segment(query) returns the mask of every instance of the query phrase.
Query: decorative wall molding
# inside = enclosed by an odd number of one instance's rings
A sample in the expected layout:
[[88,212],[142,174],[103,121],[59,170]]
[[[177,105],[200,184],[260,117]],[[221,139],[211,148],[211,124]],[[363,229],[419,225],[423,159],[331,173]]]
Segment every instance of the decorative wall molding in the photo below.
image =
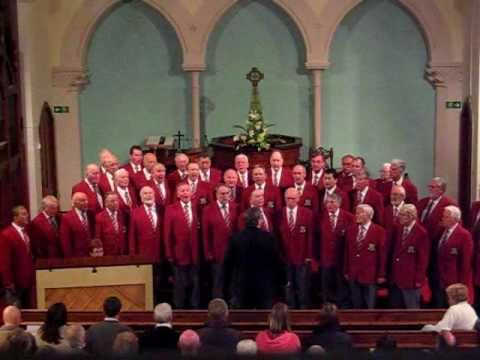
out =
[[434,65],[428,65],[425,70],[425,77],[435,88],[440,87],[446,87],[453,86],[457,87],[463,84],[464,78],[464,68],[463,64],[459,63],[450,63],[452,64]]
[[75,92],[81,92],[89,82],[89,77],[87,72],[84,68],[66,67],[55,67],[52,72],[52,83],[54,87],[66,88],[70,91]]

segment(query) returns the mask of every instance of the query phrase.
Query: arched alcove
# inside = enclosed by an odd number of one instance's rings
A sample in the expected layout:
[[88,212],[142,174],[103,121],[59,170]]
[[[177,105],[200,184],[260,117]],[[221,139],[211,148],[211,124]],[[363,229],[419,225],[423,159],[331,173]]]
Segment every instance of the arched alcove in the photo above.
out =
[[395,1],[389,0],[366,0],[356,7],[343,19],[336,31],[330,51],[330,59],[331,67],[325,71],[324,86],[324,122],[323,143],[328,146],[333,146],[339,161],[341,154],[350,153],[364,156],[368,161],[368,165],[375,177],[380,164],[396,157],[407,160],[409,174],[421,189],[433,174],[435,114],[435,91],[424,78],[425,67],[428,61],[428,54],[425,42],[417,23],[406,10]]
[[207,52],[207,69],[202,75],[203,94],[201,104],[201,112],[206,134],[210,137],[235,133],[234,124],[243,125],[247,118],[250,97],[251,85],[244,77],[254,65],[265,74],[265,78],[260,84],[260,91],[266,122],[275,124],[270,132],[301,136],[304,140],[305,145],[310,146],[311,111],[309,74],[305,68],[305,48],[302,37],[293,21],[281,8],[269,1],[249,1],[241,1],[231,7],[215,28],[214,32],[210,35]]
[[115,153],[126,155],[128,148],[131,144],[140,143],[149,135],[171,135],[178,130],[186,132],[189,117],[190,101],[188,81],[181,67],[182,61],[182,49],[174,30],[161,14],[143,2],[120,3],[103,19],[92,36],[86,61],[90,83],[80,95],[80,124],[82,135],[82,149],[83,163],[95,161],[99,148],[108,147]]

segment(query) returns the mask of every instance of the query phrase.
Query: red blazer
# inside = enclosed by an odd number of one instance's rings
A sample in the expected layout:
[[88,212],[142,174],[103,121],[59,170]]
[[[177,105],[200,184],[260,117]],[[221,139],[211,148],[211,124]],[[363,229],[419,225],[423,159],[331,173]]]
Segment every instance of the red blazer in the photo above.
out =
[[300,265],[305,264],[305,259],[313,259],[313,223],[312,212],[308,209],[298,206],[297,210],[295,226],[291,232],[288,223],[288,210],[285,206],[282,210],[279,223],[279,227],[282,247],[287,263],[293,265]]
[[[264,192],[265,207],[273,210],[273,212],[279,211],[282,207],[282,203],[280,190],[272,185],[266,184],[265,183]],[[249,202],[251,193],[255,190],[256,186],[251,184],[248,188],[243,191],[242,198],[242,209],[245,210],[249,208],[250,206]]]
[[320,243],[320,266],[326,268],[334,266],[342,270],[345,254],[345,242],[347,229],[354,224],[354,216],[350,213],[344,210],[340,209],[335,229],[333,230],[331,225],[328,212],[326,210],[322,215],[320,225],[320,232],[321,236]]
[[242,187],[245,191],[247,188],[247,187],[253,184],[253,180],[251,171],[249,170],[247,170],[248,177],[247,180],[248,184],[246,188],[242,182],[242,179],[237,170],[238,180],[238,186]]
[[[418,191],[416,186],[408,179],[404,178],[402,185],[404,187],[406,194],[405,203],[416,204],[418,201]],[[381,185],[377,185],[377,191],[381,192],[384,196],[385,204],[390,203],[390,196],[391,190],[393,186],[393,181],[383,182]]]
[[[182,179],[177,169],[175,169],[175,170],[167,175],[166,180],[169,187],[172,193],[175,194],[176,190],[176,187],[180,182],[188,180],[186,174],[185,177]],[[176,201],[176,199],[171,199],[174,201]]]
[[[131,165],[129,161],[128,163],[123,165],[121,168],[126,170],[129,174],[129,178],[132,179],[135,175],[135,173],[132,166]],[[140,167],[143,171],[143,165],[140,164]]]
[[344,273],[350,280],[354,280],[362,284],[366,284],[370,285],[375,284],[378,278],[385,277],[386,259],[384,246],[385,242],[385,232],[383,228],[377,225],[372,222],[368,230],[360,248],[357,245],[357,235],[359,226],[355,224],[348,229],[346,235],[346,252],[344,268]]
[[204,181],[207,182],[210,186],[211,190],[214,191],[217,185],[222,182],[222,171],[218,169],[214,168],[210,168],[210,172],[209,181]]
[[404,242],[402,242],[403,226],[396,226],[392,246],[393,250],[391,268],[391,281],[402,289],[411,289],[420,288],[423,284],[426,277],[426,273],[429,260],[430,248],[430,242],[426,231],[421,224],[417,221],[411,230]]
[[212,202],[214,197],[213,196],[209,183],[198,180],[197,183],[196,191],[192,195],[192,202],[195,202],[197,206],[197,210],[201,212],[205,206]]
[[14,225],[9,224],[0,233],[0,266],[3,284],[5,287],[25,290],[30,288],[34,282],[34,269],[33,265],[32,254],[25,243],[23,239],[13,226]]
[[[128,192],[131,202],[131,206],[130,208],[126,202],[125,202],[120,194],[120,190],[117,186],[116,192],[119,196],[120,204],[120,211],[124,213],[125,215],[130,216],[131,210],[132,209],[138,206],[138,200],[137,195],[134,189],[130,184],[128,187]],[[123,194],[123,189],[122,192]]]
[[398,218],[398,214],[397,217],[394,217],[393,210],[393,206],[389,203],[384,209],[384,227],[387,232],[388,233],[394,230],[394,227],[399,225]]
[[89,256],[89,249],[91,240],[94,233],[94,218],[91,213],[87,213],[89,229],[85,229],[74,208],[70,210],[62,216],[60,227],[60,243],[63,255],[63,257],[80,257]]
[[[235,188],[235,197],[233,200],[240,208],[242,200],[242,195],[244,190],[243,187],[237,185]],[[216,200],[216,194],[217,193],[213,192],[213,200]]]
[[129,255],[139,255],[150,258],[155,262],[161,261],[163,258],[163,253],[161,244],[162,224],[163,219],[160,211],[157,210],[157,225],[154,229],[143,204],[142,205],[132,210],[130,221],[129,238]]
[[[263,211],[267,219],[269,232],[273,234],[275,231],[273,220],[274,214],[272,209],[265,207],[263,207]],[[238,229],[241,230],[245,229],[246,226],[245,223],[244,215],[246,210],[242,212],[238,218]]]
[[[294,181],[291,170],[286,167],[284,167],[283,166],[278,188],[279,187],[282,192],[283,192],[288,188],[293,186],[294,182]],[[267,172],[267,182],[268,184],[273,186],[273,171],[274,170],[270,169]]]
[[35,258],[56,258],[61,257],[61,252],[59,236],[60,217],[56,216],[57,227],[54,227],[47,218],[43,212],[40,212],[28,225],[28,234],[29,232],[32,246],[32,251]]
[[[343,191],[337,186],[334,192],[334,193],[339,195],[342,198],[341,209],[350,212],[350,202],[347,194]],[[323,213],[325,209],[324,206],[324,202],[326,191],[325,187],[319,191],[319,205],[320,213]]]
[[[319,191],[320,190],[324,188],[323,179],[323,177],[325,173],[325,168],[322,172],[322,176],[321,174],[319,181],[318,179],[318,183],[317,187]],[[307,172],[306,180],[309,184],[313,185],[312,178],[312,171],[310,168]]]
[[103,194],[105,194],[109,192],[114,192],[115,190],[116,189],[112,189],[108,180],[107,174],[103,174],[102,172],[99,183],[99,187]]
[[[103,206],[98,201],[97,195],[94,191],[90,189],[89,185],[84,181],[86,180],[83,180],[78,183],[72,187],[72,195],[77,192],[81,192],[86,194],[88,199],[88,209],[94,213],[95,214],[103,210]],[[103,197],[103,194],[101,189],[99,186],[99,191],[101,196]]]
[[172,261],[176,265],[182,266],[189,265],[194,265],[199,263],[199,241],[198,237],[199,221],[197,210],[194,202],[191,202],[192,220],[190,228],[185,217],[183,208],[182,208],[179,200],[167,206],[165,213],[164,242],[167,259]]
[[433,251],[436,252],[436,263],[441,287],[445,288],[454,283],[462,283],[468,286],[472,278],[473,241],[469,232],[459,224],[443,245],[439,248],[438,244],[443,233],[442,229],[438,232],[433,244],[434,246]]
[[215,201],[206,206],[203,212],[202,221],[202,239],[205,258],[216,263],[223,263],[224,256],[231,235],[236,232],[237,226],[237,219],[238,215],[237,210],[237,204],[231,201],[229,202],[228,207],[230,222],[230,226],[227,225],[217,202]]
[[341,188],[344,192],[348,194],[349,192],[353,190],[353,175],[347,175],[342,171],[341,173],[340,171],[337,181],[337,186]]
[[114,227],[113,222],[109,214],[107,208],[100,213],[96,215],[95,230],[95,238],[101,239],[103,246],[103,251],[105,256],[112,255],[125,255],[128,248],[127,243],[127,229],[124,221],[124,217],[121,211],[117,211],[118,232]]
[[163,215],[165,208],[165,207],[173,201],[173,195],[165,179],[164,184],[165,192],[165,196],[163,199],[161,196],[160,191],[155,183],[153,179],[149,180],[146,185],[150,186],[154,191],[155,199],[155,201],[157,208],[161,209]]
[[314,186],[306,182],[305,183],[302,194],[299,201],[299,205],[309,209],[311,210],[314,217],[318,216],[319,212],[319,202],[318,189]]
[[[443,213],[444,207],[452,205],[457,205],[455,201],[446,196],[442,196],[439,202],[431,212],[429,216],[423,221],[421,221],[423,226],[425,227],[431,239],[442,229],[440,223]],[[423,214],[423,211],[427,208],[430,197],[427,197],[420,200],[416,206],[418,211],[418,218],[421,219]]]
[[131,185],[133,185],[136,191],[139,192],[143,186],[144,186],[148,185],[149,179],[146,178],[144,171],[139,171],[141,172],[138,172],[130,178],[132,183]]
[[[383,199],[382,195],[375,190],[369,186],[368,190],[363,200],[363,204],[367,204],[371,206],[374,210],[373,222],[379,225],[384,225],[384,210]],[[357,205],[358,205],[357,200],[357,190],[352,190],[349,194],[350,201],[352,212],[354,212]]]

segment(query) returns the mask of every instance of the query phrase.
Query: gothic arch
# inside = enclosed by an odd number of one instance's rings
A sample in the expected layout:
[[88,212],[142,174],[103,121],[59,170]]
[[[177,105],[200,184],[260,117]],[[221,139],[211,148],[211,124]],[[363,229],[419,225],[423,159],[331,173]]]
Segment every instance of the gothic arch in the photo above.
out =
[[[431,66],[449,64],[455,61],[452,48],[452,40],[448,25],[444,20],[435,0],[424,0],[420,1],[412,0],[398,0],[399,4],[404,7],[407,11],[416,21],[424,37]],[[329,2],[323,12],[323,17],[327,21],[323,24],[321,34],[319,34],[320,44],[320,51],[323,55],[323,61],[327,63],[329,62],[331,44],[336,30],[341,21],[351,10],[362,2],[362,0],[338,0]]]

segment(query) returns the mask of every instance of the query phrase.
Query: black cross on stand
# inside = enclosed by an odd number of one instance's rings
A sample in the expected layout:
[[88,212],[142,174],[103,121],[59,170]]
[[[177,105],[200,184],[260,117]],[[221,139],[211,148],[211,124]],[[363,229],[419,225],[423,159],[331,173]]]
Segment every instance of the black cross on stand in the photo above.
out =
[[185,135],[180,132],[180,130],[175,134],[172,136],[178,139],[176,140],[177,144],[177,150],[181,150],[182,149],[181,142],[183,137],[185,137]]

